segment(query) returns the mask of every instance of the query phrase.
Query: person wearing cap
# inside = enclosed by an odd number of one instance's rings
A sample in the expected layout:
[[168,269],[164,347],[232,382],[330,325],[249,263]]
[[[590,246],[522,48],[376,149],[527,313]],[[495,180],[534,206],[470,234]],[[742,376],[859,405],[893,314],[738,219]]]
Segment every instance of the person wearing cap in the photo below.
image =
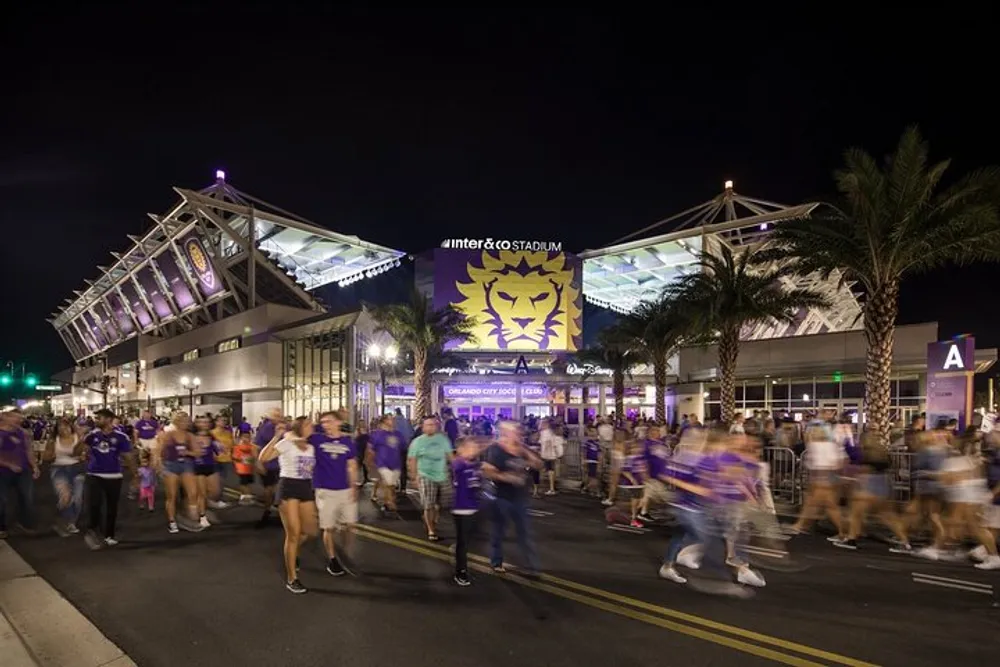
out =
[[23,418],[19,410],[9,410],[0,415],[0,539],[7,538],[6,511],[6,503],[9,489],[13,489],[18,498],[18,524],[27,531],[33,531],[35,527],[34,500],[34,480],[38,478],[40,473],[37,460],[31,449],[31,441],[27,433],[22,427]]
[[[85,450],[87,462],[86,494],[89,502],[89,527],[85,535],[85,541],[93,551],[105,546],[114,546],[118,544],[115,533],[118,510],[123,481],[122,457],[131,451],[131,442],[128,436],[114,428],[115,413],[105,407],[94,414],[96,427],[85,439]],[[103,540],[99,537],[103,516]]]

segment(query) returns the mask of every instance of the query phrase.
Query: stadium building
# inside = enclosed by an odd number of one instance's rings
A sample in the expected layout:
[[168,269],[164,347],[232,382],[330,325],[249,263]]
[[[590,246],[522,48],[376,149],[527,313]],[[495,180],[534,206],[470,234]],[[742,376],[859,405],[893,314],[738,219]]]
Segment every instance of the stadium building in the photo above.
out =
[[[148,405],[160,411],[191,406],[196,413],[228,410],[253,422],[274,406],[293,416],[344,406],[363,421],[384,409],[412,410],[413,386],[405,355],[385,356],[395,343],[377,328],[362,304],[403,301],[414,286],[432,298],[435,306],[453,305],[475,321],[474,340],[451,346],[433,372],[435,410],[447,405],[460,415],[502,417],[562,414],[570,425],[613,410],[610,370],[577,362],[574,355],[593,341],[597,332],[683,274],[698,270],[697,255],[725,246],[737,250],[762,242],[774,225],[811,214],[816,203],[789,207],[737,194],[729,181],[719,196],[599,249],[573,254],[560,241],[495,238],[446,239],[436,248],[416,256],[331,231],[234,189],[219,171],[214,185],[199,191],[175,188],[180,200],[166,215],[153,215],[150,231],[100,269],[100,275],[66,301],[50,320],[78,364],[65,379],[76,387],[63,400],[79,412],[106,402],[133,410]],[[863,393],[864,347],[859,299],[837,275],[787,278],[788,287],[809,287],[826,293],[833,307],[801,310],[789,323],[766,323],[745,331],[739,370],[738,406],[797,414],[819,406],[859,412]],[[671,360],[667,410],[671,421],[688,412],[711,418],[719,412],[716,362],[712,347],[684,349]],[[938,338],[934,323],[898,329],[893,401],[902,418],[924,409],[928,392],[926,348]],[[627,378],[624,401],[629,414],[654,412],[651,368],[638,367]],[[996,350],[980,350],[967,372],[986,370],[996,358]]]

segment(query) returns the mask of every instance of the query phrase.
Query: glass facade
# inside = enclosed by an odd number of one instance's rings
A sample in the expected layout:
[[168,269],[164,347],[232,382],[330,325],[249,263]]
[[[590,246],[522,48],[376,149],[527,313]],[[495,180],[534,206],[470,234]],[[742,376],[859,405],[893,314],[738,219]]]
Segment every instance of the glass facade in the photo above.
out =
[[283,411],[286,416],[311,416],[315,418],[319,413],[348,406],[348,395],[351,379],[349,371],[348,341],[349,331],[340,330],[326,332],[295,340],[284,341],[283,354]]

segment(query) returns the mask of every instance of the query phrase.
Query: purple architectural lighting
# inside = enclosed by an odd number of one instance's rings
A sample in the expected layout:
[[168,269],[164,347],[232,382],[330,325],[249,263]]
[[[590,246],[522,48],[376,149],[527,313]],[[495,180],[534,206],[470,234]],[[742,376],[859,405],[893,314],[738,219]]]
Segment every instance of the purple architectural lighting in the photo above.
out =
[[216,178],[217,180],[224,181],[226,177],[226,174],[224,170],[218,169],[217,169],[215,173]]

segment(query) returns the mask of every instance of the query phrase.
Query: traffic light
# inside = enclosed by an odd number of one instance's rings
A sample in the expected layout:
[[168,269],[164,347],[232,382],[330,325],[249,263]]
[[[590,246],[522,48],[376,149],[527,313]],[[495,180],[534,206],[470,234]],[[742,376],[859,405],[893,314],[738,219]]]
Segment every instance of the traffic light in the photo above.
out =
[[12,381],[12,377],[10,373],[5,372],[0,375],[0,386],[7,387],[11,385]]
[[27,388],[32,389],[36,388],[37,382],[37,377],[33,374],[29,374],[24,377],[24,382]]

